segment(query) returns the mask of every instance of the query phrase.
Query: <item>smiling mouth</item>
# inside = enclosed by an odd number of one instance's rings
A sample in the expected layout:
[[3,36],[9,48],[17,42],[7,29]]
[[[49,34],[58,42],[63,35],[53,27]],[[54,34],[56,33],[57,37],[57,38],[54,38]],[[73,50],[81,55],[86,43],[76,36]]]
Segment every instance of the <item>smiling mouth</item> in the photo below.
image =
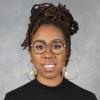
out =
[[47,68],[51,68],[55,67],[55,64],[49,64],[51,65],[47,64],[49,65],[45,65],[43,66]]
[[53,71],[56,66],[56,64],[44,64],[43,66],[46,71]]

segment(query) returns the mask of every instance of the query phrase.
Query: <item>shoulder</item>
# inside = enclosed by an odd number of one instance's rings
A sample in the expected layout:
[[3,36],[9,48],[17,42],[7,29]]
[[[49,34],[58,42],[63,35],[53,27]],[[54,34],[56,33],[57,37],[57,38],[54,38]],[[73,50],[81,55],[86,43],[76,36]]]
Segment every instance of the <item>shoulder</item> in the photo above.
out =
[[[27,94],[28,92],[29,94],[30,90],[31,92],[34,87],[35,83],[34,85],[34,80],[31,81],[13,90],[8,92],[6,95],[4,100],[18,100],[18,97],[22,97],[26,95],[29,95]],[[32,88],[32,87],[33,87],[33,88]]]
[[[74,97],[72,98],[76,97],[81,98],[81,100],[97,100],[95,94],[92,92],[79,86],[72,82],[66,79],[65,78],[66,87],[71,95]],[[82,99],[82,98],[83,98],[84,99]]]

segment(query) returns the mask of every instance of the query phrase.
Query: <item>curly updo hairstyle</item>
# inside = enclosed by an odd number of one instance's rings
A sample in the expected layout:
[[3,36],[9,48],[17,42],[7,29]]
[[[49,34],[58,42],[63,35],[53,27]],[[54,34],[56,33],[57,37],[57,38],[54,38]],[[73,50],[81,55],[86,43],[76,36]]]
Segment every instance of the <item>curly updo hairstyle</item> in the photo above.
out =
[[[71,35],[74,35],[72,34],[77,33],[78,28],[79,30],[78,24],[73,18],[73,17],[69,11],[70,10],[66,9],[66,6],[59,3],[58,6],[56,6],[50,3],[45,3],[41,4],[36,4],[32,7],[31,11],[31,15],[29,19],[30,19],[30,23],[28,25],[28,29],[26,34],[26,38],[25,39],[21,45],[23,48],[24,50],[27,46],[29,51],[31,50],[32,37],[35,33],[35,32],[39,27],[40,25],[45,24],[49,24],[54,25],[58,27],[62,30],[64,34],[62,35],[64,35],[67,46],[68,47],[70,48],[71,44]],[[69,55],[70,57],[70,53],[69,51]]]

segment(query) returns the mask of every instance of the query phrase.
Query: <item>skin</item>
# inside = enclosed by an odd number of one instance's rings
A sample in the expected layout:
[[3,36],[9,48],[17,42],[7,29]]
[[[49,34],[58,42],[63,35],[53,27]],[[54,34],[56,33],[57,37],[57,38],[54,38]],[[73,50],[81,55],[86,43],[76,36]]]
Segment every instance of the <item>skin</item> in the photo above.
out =
[[[67,51],[65,47],[63,51],[61,54],[57,55],[52,53],[49,49],[48,47],[47,50],[47,51],[42,54],[37,54],[33,52],[35,51],[32,51],[32,48],[29,53],[30,53],[31,61],[33,64],[37,72],[37,73],[36,77],[39,82],[45,85],[50,86],[56,86],[62,81],[63,77],[61,73],[64,65],[65,63],[66,56],[68,52]],[[65,43],[64,36],[62,30],[57,27],[53,25],[44,24],[40,26],[35,33],[32,38],[32,43],[37,40],[43,40],[47,43],[45,44],[49,44],[52,40],[57,39],[59,39],[63,41],[63,43]],[[44,68],[45,63],[46,64],[50,64],[53,63],[54,65],[54,67],[52,68]]]

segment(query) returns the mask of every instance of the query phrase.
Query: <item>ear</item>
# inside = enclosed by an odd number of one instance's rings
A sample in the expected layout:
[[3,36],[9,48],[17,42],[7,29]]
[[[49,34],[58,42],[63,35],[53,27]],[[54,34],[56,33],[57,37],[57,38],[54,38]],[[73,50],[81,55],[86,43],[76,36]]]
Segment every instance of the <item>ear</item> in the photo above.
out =
[[32,56],[32,51],[30,49],[29,54],[30,58],[30,62],[33,63]]
[[66,48],[66,57],[68,57],[68,60],[71,54],[71,48],[67,49],[69,48]]
[[71,48],[70,48],[66,50],[66,54],[65,61],[65,66],[69,65],[68,64],[71,53]]

